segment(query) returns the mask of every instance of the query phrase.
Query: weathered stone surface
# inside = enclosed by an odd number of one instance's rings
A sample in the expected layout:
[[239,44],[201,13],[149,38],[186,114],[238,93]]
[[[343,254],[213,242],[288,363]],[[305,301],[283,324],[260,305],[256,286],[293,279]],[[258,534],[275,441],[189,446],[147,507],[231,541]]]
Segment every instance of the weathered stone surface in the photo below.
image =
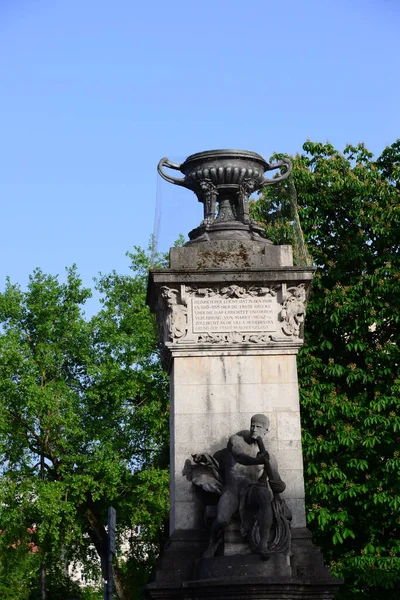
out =
[[[241,383],[238,385],[239,407],[239,412],[252,412],[256,411],[263,412],[268,412],[277,411],[283,415],[290,411],[298,417],[299,407],[298,388],[297,383],[283,383]],[[280,439],[284,439],[281,434]],[[291,439],[300,439],[298,438],[288,438]]]
[[[218,354],[218,360],[213,360],[213,356],[207,352],[191,358],[190,363],[178,360],[174,362],[175,379],[182,385],[206,384],[211,383],[215,385],[236,384],[256,384],[260,383],[285,385],[293,383],[297,385],[297,376],[296,359],[294,355],[267,355],[260,353],[236,355],[226,354]],[[282,394],[282,403],[284,406],[286,399],[286,394]],[[187,364],[191,365],[189,370]]]
[[286,494],[285,500],[292,513],[292,524],[291,531],[293,535],[297,528],[301,528],[306,527],[305,501],[303,496],[299,498],[294,497],[290,497]]
[[274,576],[279,577],[291,577],[290,559],[284,555],[274,555],[267,561],[260,560],[259,557],[253,554],[246,555],[232,556],[217,556],[212,559],[201,559],[197,564],[197,572],[196,574],[198,579],[209,579],[239,577],[244,577],[248,578],[261,576],[262,577]]
[[174,501],[174,509],[171,515],[171,529],[175,530],[178,524],[183,529],[188,530],[203,528],[203,518],[202,511],[203,507],[199,501],[186,502],[184,501]]
[[169,546],[161,557],[154,582],[145,587],[145,597],[150,600],[197,600],[201,598],[216,600],[222,599],[231,600],[295,600],[332,600],[340,587],[341,581],[333,578],[323,563],[322,555],[317,547],[312,546],[310,535],[307,529],[299,529],[293,539],[292,553],[290,558],[283,555],[276,555],[266,562],[262,561],[255,555],[234,555],[204,559],[199,558],[207,542],[204,532],[201,536],[196,531],[186,532],[186,536],[178,532],[172,538]]
[[341,581],[333,578],[323,563],[322,553],[312,545],[310,532],[306,528],[296,530],[293,539],[291,556],[276,555],[266,562],[260,561],[257,556],[247,554],[216,557],[212,559],[202,559],[201,554],[207,542],[205,531],[201,535],[196,531],[182,533],[178,532],[172,537],[168,547],[161,557],[154,582],[145,587],[145,597],[150,600],[168,599],[197,600],[201,598],[216,600],[222,599],[231,600],[295,600],[332,600],[339,588]]
[[196,385],[177,385],[175,395],[175,405],[176,411],[180,414],[193,414],[198,413],[202,414],[211,413],[222,413],[239,412],[238,384],[215,385],[198,384]]
[[147,586],[146,593],[146,598],[153,600],[198,600],[202,599],[213,600],[265,600],[333,600],[341,584],[339,580],[328,579],[324,580],[290,580],[275,578],[252,578],[245,581],[232,578],[230,579],[214,580],[199,582],[191,581],[183,588],[152,586]]
[[[173,383],[173,394],[171,398],[172,419],[171,469],[172,483],[171,526],[180,529],[192,528],[193,520],[201,522],[204,515],[194,513],[202,510],[201,504],[196,504],[189,475],[185,470],[185,462],[194,452],[207,452],[211,454],[224,447],[232,433],[248,428],[251,416],[257,413],[266,414],[270,420],[270,431],[268,435],[268,450],[273,453],[285,475],[284,480],[288,486],[282,497],[296,506],[292,526],[304,526],[305,515],[301,513],[300,506],[304,511],[304,492],[299,420],[299,405],[295,361],[295,356],[283,355],[281,367],[276,356],[203,356],[194,357],[179,357],[175,359],[171,379]],[[177,501],[185,501],[184,508],[193,513],[191,518],[186,517],[182,504],[175,506]],[[269,376],[273,383],[266,383]]]
[[292,250],[291,246],[275,246],[266,240],[252,241],[219,240],[212,242],[201,242],[188,246],[170,249],[170,269],[190,269],[199,270],[208,269],[245,269],[254,268],[285,267],[293,265]]
[[[291,498],[295,499],[304,498],[304,485],[303,468],[299,469],[281,469],[281,475],[286,483],[286,489],[284,495],[285,498],[291,499]],[[297,523],[293,523],[293,527],[298,527]]]
[[[297,369],[295,356],[285,355],[270,355],[268,356],[258,357],[261,364],[261,380],[263,383],[274,384],[272,383],[286,384],[293,383],[297,384]],[[286,399],[286,397],[283,393],[282,400]]]
[[301,440],[301,435],[300,416],[299,411],[277,411],[278,439],[285,440]]

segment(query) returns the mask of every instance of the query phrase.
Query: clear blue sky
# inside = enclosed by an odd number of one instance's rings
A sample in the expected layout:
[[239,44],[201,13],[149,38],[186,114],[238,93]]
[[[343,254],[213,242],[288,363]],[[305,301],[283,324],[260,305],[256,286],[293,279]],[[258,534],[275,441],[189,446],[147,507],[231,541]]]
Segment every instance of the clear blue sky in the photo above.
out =
[[126,251],[136,245],[145,246],[154,228],[155,208],[160,218],[159,247],[167,250],[179,233],[188,233],[201,219],[201,208],[192,193],[157,180],[156,164],[163,155],[178,160],[200,150],[229,147],[254,150],[268,157],[273,151],[298,152],[306,139],[329,141],[341,148],[348,142],[364,141],[375,154],[400,136],[400,2],[396,0],[289,0],[282,2],[263,0],[144,1],[123,0],[0,0],[0,193],[1,197],[0,290],[7,275],[24,286],[32,270],[39,265],[45,272],[62,274],[65,266],[76,262],[87,286],[99,271],[127,271]]

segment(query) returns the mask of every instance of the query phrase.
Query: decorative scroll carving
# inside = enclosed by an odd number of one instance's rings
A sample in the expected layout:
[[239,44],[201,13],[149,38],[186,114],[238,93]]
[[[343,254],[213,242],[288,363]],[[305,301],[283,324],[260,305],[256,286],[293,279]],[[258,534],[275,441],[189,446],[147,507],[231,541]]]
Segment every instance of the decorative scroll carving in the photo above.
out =
[[198,336],[197,341],[200,343],[210,343],[214,344],[235,343],[265,343],[271,341],[272,337],[271,334],[244,334],[236,331],[223,334],[202,334]]
[[160,307],[159,321],[162,335],[162,339],[172,341],[186,337],[188,330],[188,325],[187,306],[185,301],[180,298],[180,292],[176,289],[165,286],[160,287]]
[[218,295],[222,298],[240,298],[262,296],[270,295],[272,296],[276,296],[277,292],[275,288],[273,288],[258,286],[245,287],[234,284],[229,286],[213,287],[204,287],[204,288],[192,286],[187,286],[186,291],[188,295],[202,297],[210,297]]
[[253,343],[265,343],[271,341],[272,337],[271,334],[254,334],[252,335],[248,335],[247,337],[247,341]]
[[296,287],[292,287],[288,288],[282,304],[281,319],[283,321],[282,330],[284,334],[288,336],[299,337],[301,324],[304,322],[306,307],[306,298],[305,285],[301,284]]
[[235,331],[231,332],[224,334],[202,334],[198,336],[197,340],[198,342],[207,343],[219,344],[220,343],[241,343],[245,342],[247,337],[245,334]]

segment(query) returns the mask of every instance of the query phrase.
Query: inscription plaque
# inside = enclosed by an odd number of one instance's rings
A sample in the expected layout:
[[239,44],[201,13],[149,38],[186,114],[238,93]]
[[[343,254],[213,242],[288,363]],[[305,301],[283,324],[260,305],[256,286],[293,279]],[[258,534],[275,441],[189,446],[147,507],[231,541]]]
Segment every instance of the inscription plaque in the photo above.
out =
[[192,307],[193,333],[216,332],[232,332],[236,331],[245,332],[271,332],[276,331],[277,311],[277,298],[272,296],[237,298],[222,298],[218,296],[201,298],[192,297]]

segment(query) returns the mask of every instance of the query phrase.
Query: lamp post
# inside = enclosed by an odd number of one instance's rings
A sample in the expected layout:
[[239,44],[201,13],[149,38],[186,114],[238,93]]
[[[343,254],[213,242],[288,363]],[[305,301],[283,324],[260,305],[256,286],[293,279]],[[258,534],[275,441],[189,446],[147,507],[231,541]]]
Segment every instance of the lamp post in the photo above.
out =
[[107,553],[106,570],[107,568],[106,582],[104,586],[104,600],[112,600],[113,584],[113,580],[112,565],[113,557],[116,553],[115,542],[116,518],[116,512],[113,507],[109,507],[108,512],[108,518]]
[[[43,556],[41,560],[40,577],[40,600],[46,600],[46,570]],[[42,447],[40,457],[40,478],[43,482],[44,478],[45,460],[44,453]]]

